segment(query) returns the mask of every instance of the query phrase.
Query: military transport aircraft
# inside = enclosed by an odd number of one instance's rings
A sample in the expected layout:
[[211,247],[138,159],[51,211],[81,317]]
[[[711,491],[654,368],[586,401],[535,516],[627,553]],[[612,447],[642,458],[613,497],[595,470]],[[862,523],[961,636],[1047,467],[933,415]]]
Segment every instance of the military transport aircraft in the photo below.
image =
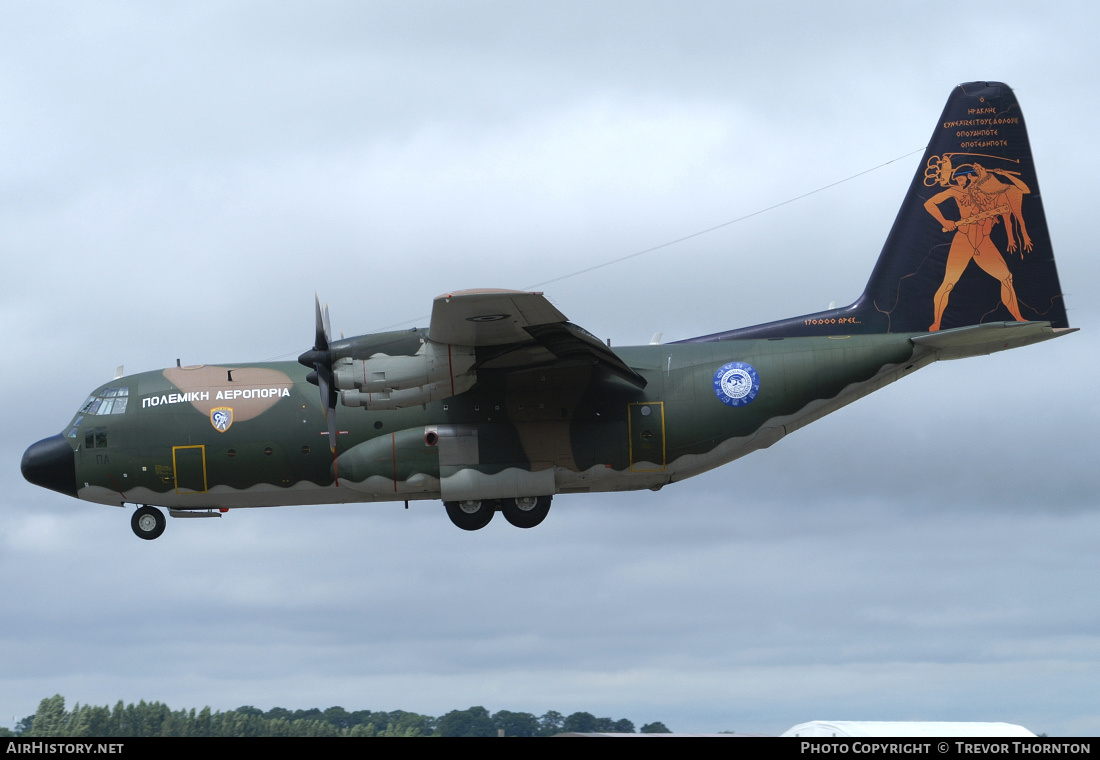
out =
[[139,538],[156,539],[166,526],[162,506],[174,517],[215,516],[231,508],[306,504],[441,499],[453,524],[470,531],[484,527],[498,510],[512,525],[530,529],[545,519],[553,495],[660,488],[744,456],[935,360],[975,356],[1034,343],[1070,333],[1023,119],[1013,92],[1002,83],[976,82],[957,86],[949,99],[862,297],[847,307],[667,344],[613,349],[569,320],[539,292],[469,290],[436,297],[428,328],[332,340],[326,310],[317,306],[314,346],[295,362],[178,367],[117,378],[95,390],[62,433],[30,445],[20,465],[27,481],[81,499],[115,506],[138,505],[130,524]]

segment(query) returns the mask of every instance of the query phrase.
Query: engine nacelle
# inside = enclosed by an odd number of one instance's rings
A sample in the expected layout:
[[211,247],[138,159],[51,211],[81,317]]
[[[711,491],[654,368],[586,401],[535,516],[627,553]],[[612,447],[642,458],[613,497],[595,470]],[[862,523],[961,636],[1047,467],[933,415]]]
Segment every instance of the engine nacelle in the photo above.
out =
[[472,372],[446,380],[417,387],[396,389],[377,392],[370,392],[355,390],[340,390],[341,402],[347,407],[362,407],[378,411],[405,408],[424,404],[452,397],[468,390],[476,383],[476,377]]
[[333,368],[336,388],[347,391],[359,391],[374,395],[399,390],[423,388],[436,385],[449,388],[451,382],[471,369],[475,361],[474,348],[437,343],[425,340],[416,354],[411,356],[391,356],[384,354],[376,354],[365,360],[345,358],[335,362]]

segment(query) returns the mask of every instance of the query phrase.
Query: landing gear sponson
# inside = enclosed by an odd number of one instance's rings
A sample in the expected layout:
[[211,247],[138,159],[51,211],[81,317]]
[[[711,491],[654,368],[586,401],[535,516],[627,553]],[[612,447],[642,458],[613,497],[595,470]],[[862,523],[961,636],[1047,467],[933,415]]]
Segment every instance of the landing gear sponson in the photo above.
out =
[[524,528],[531,528],[540,524],[546,518],[553,497],[547,496],[540,497],[521,497],[513,499],[452,501],[444,503],[448,516],[456,527],[469,531],[478,530],[488,524],[496,511],[501,511],[507,521],[515,527]]

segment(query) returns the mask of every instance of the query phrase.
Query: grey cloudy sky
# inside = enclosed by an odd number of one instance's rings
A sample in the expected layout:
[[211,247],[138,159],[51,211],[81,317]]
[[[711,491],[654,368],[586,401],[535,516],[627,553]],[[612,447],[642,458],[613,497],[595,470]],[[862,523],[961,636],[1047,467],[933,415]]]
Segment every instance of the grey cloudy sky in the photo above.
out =
[[[6,3],[0,13],[0,226],[4,494],[0,501],[0,725],[10,726],[55,692],[74,702],[160,700],[174,706],[402,709],[434,714],[472,705],[533,712],[582,710],[690,731],[776,732],[809,719],[1005,720],[1053,734],[1100,733],[1100,635],[1096,377],[1100,329],[1096,292],[1097,56],[1100,11],[1091,3],[771,3],[58,3]],[[60,431],[89,392],[123,364],[130,373],[174,364],[293,358],[312,343],[314,290],[331,304],[335,329],[350,335],[418,321],[445,290],[534,285],[734,219],[922,148],[953,85],[978,78],[1005,81],[1017,91],[1028,125],[1071,322],[1081,333],[1020,351],[930,367],[744,460],[661,492],[560,497],[542,527],[519,532],[499,520],[473,535],[454,529],[436,503],[236,511],[217,521],[172,521],[158,542],[137,541],[124,511],[68,499],[24,483],[17,466],[27,444]],[[669,248],[545,286],[548,297],[573,320],[617,345],[683,338],[821,309],[859,295],[920,158],[914,154],[833,189]]]

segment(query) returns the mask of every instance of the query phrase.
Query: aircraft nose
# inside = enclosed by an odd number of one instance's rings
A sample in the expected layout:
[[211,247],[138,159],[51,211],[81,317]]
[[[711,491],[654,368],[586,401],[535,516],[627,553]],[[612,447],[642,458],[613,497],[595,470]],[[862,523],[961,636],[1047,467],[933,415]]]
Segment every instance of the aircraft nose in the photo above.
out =
[[74,451],[64,437],[60,434],[39,441],[31,445],[24,453],[21,464],[21,470],[25,479],[33,484],[75,497],[77,493]]

